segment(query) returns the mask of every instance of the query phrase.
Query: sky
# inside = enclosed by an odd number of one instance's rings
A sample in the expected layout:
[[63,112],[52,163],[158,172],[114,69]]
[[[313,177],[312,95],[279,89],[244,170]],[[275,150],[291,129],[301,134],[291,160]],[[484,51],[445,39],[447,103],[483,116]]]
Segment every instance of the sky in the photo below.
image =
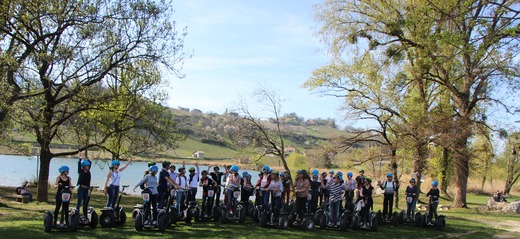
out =
[[[179,79],[173,76],[169,77],[169,99],[167,103],[171,108],[180,106],[210,112],[221,113],[237,107],[239,99],[250,97],[253,90],[263,86],[278,93],[283,100],[281,113],[294,113],[305,118],[335,118],[340,125],[343,117],[339,110],[343,99],[322,96],[301,86],[310,77],[313,70],[327,63],[326,49],[315,34],[317,27],[313,13],[313,5],[321,2],[314,0],[293,0],[275,1],[271,0],[255,1],[202,1],[174,0],[173,7],[175,11],[174,18],[178,29],[187,26],[188,34],[185,39],[184,50],[193,51],[193,56],[184,62],[182,73],[186,74],[185,78]],[[255,108],[254,102],[249,108]]]

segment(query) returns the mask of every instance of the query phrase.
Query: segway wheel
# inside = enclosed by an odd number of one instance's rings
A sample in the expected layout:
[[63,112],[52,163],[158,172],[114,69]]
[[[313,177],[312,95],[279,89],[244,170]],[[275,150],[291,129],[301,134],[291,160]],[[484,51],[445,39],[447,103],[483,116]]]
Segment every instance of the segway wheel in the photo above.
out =
[[291,213],[288,217],[288,220],[289,226],[293,226],[296,219],[296,216],[292,214]]
[[377,232],[378,226],[378,221],[379,221],[377,217],[372,217],[371,222],[371,230],[375,232],[376,230]]
[[403,210],[399,213],[398,218],[398,222],[399,224],[403,224],[405,219],[405,211]]
[[357,216],[353,216],[352,219],[351,225],[352,229],[357,230],[359,227],[359,217]]
[[269,214],[266,212],[262,212],[260,219],[260,226],[264,228],[267,227],[267,223],[269,219]]
[[228,210],[224,209],[221,209],[220,212],[220,224],[225,224],[227,221],[227,213],[226,211]]
[[241,211],[240,209],[239,216],[239,222],[240,224],[244,224],[246,220],[246,212],[247,212],[245,208],[244,207]]
[[92,228],[96,228],[98,224],[99,218],[96,212],[94,211],[92,211],[90,221],[90,227]]
[[314,227],[314,219],[312,218],[307,217],[303,219],[302,224],[302,226],[301,224],[303,230],[307,231],[311,231]]
[[117,224],[120,225],[124,225],[126,223],[126,219],[127,217],[125,211],[121,208],[119,211],[119,220]]
[[415,214],[414,218],[414,222],[415,226],[419,226],[421,225],[421,221],[422,217],[420,212],[419,212]]
[[439,229],[443,229],[444,228],[446,223],[445,218],[444,216],[438,216],[438,217],[435,224],[437,225],[435,226]]
[[212,215],[215,222],[218,222],[220,218],[220,211],[218,207],[214,207],[213,210],[213,215]]
[[132,217],[135,221],[136,219],[136,218],[140,211],[139,209],[134,209],[132,213]]
[[157,220],[158,226],[159,233],[160,232],[164,232],[166,228],[167,220],[167,218],[165,214],[163,213],[158,216],[158,222]]
[[53,220],[53,216],[51,212],[47,211],[44,216],[44,232],[48,232],[47,233],[51,232],[52,228]]
[[377,216],[378,221],[383,222],[382,212],[379,210],[378,211],[376,214],[376,218]]
[[70,221],[69,225],[70,229],[72,232],[76,232],[79,225],[79,215],[76,213],[72,213],[72,215],[70,215]]
[[427,225],[426,221],[427,219],[426,215],[422,215],[421,218],[420,222],[420,226],[424,227],[428,226]]
[[281,216],[280,217],[278,223],[278,228],[284,230],[286,230],[288,228],[289,224],[288,217],[285,215]]
[[325,230],[327,226],[327,217],[324,213],[320,213],[319,222],[318,220],[319,226],[319,228],[323,230]]
[[139,212],[135,217],[134,226],[137,232],[138,231],[142,231],[143,229],[143,225],[142,216]]
[[252,216],[253,221],[257,223],[259,222],[259,211],[256,207],[253,211]]
[[115,220],[115,218],[112,211],[108,211],[110,212],[102,213],[102,215],[100,217],[100,225],[104,228],[112,227],[113,224]]
[[392,225],[394,226],[398,226],[399,222],[399,213],[395,212],[392,215]]
[[349,226],[349,217],[345,215],[346,216],[341,217],[340,222],[340,229],[343,231],[347,231],[347,230]]
[[189,224],[189,222],[190,224],[194,216],[193,213],[191,209],[188,209],[186,213],[185,223]]
[[171,225],[176,224],[178,220],[178,216],[177,211],[175,208],[174,210],[170,210],[168,214],[169,214],[169,224]]

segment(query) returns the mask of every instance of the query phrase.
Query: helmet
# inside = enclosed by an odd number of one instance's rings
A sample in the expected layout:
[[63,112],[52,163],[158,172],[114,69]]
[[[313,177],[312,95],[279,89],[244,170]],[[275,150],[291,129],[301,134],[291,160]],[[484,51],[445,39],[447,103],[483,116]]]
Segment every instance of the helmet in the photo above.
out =
[[431,184],[433,186],[437,187],[438,185],[438,181],[437,180],[433,180]]
[[360,170],[359,173],[364,173],[364,170]]
[[334,170],[330,170],[329,173],[334,173]]
[[178,169],[178,172],[181,173],[181,172],[186,170],[184,169],[186,168],[182,167]]
[[297,170],[297,174],[302,174],[302,170]]
[[348,176],[352,177],[353,175],[353,173],[352,172],[348,172],[347,175]]
[[342,175],[343,177],[343,173],[341,172],[337,172],[337,175],[341,177]]
[[61,173],[69,171],[69,167],[64,165],[65,166],[61,166],[59,169],[59,173]]
[[249,174],[247,173],[249,172],[245,171],[242,173],[242,177],[245,177]]
[[157,164],[153,161],[149,161],[151,162],[148,162],[148,167],[155,165]]
[[308,174],[306,170],[301,170],[301,173],[305,175],[307,175]]
[[248,173],[245,177],[247,178],[251,178],[252,176],[252,175]]
[[365,179],[368,183],[372,183],[372,179],[371,178],[367,178]]
[[89,166],[92,164],[87,160],[82,160],[81,163],[81,164],[82,167]]
[[195,168],[194,167],[190,167],[189,170],[189,172],[194,172],[195,170]]
[[168,167],[172,164],[171,163],[166,161],[165,160],[162,164],[162,166],[163,168]]
[[319,172],[319,171],[315,169],[316,170],[312,170],[312,174],[314,177],[314,175],[318,176]]
[[113,160],[112,162],[112,166],[116,165],[120,165],[120,164],[119,160]]
[[280,176],[281,177],[285,177],[285,174],[284,173],[280,173],[279,177]]
[[155,165],[151,165],[153,166],[150,166],[149,170],[151,173],[156,172],[158,171],[158,167]]
[[413,177],[412,180],[411,178],[409,182],[412,183],[412,182],[415,183],[416,181]]
[[229,169],[231,170],[237,173],[238,173],[239,169],[239,167],[235,165],[234,165]]
[[393,177],[393,175],[394,174],[391,173],[387,174],[387,177]]
[[262,170],[269,171],[270,169],[270,167],[266,165],[264,165],[262,169]]
[[269,173],[273,173],[273,170],[269,169],[268,172]]

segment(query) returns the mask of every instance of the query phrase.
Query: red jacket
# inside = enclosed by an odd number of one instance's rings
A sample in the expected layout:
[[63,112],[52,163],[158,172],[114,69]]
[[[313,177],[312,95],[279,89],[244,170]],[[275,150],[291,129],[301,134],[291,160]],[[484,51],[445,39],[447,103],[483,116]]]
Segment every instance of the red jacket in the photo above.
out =
[[[262,178],[261,176],[255,185],[255,187],[260,187],[261,185],[261,181],[262,181],[264,176],[262,176]],[[271,180],[271,177],[268,177],[271,175],[268,175],[267,182],[266,186],[263,188],[268,188],[270,184]]]

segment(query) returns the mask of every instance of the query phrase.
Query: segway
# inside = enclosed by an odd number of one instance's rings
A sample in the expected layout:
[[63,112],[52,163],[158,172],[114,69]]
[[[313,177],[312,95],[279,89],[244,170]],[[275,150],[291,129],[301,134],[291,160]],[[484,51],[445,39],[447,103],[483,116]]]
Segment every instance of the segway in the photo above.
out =
[[303,216],[301,219],[296,209],[296,206],[292,200],[290,202],[291,205],[288,207],[291,211],[288,216],[288,220],[289,226],[301,228],[301,229],[306,231],[310,231],[314,228],[315,222],[315,215],[314,213],[310,211],[310,205],[311,195],[309,194],[307,199],[307,203],[306,205],[307,211]]
[[90,201],[92,191],[96,188],[100,188],[97,186],[90,186],[88,193],[87,199],[86,200],[86,204],[85,204],[88,208],[86,217],[82,217],[80,216],[79,226],[88,226],[92,228],[94,228],[97,226],[99,217],[98,216],[95,210],[95,208],[88,206]]
[[151,189],[147,188],[141,192],[141,196],[144,202],[143,210],[139,211],[135,217],[134,226],[137,231],[142,231],[144,227],[144,229],[151,229],[158,228],[159,232],[164,232],[166,228],[167,224],[167,217],[166,212],[163,208],[158,210],[158,216],[156,221],[154,220],[153,215],[151,208],[151,200],[152,194]]
[[[187,201],[189,200],[187,196],[186,197],[187,203],[187,207],[185,215],[185,222],[187,223],[191,223],[193,219],[193,221],[198,222],[200,219],[200,211],[201,211],[196,200],[192,201]],[[185,191],[188,192],[189,192],[189,190]]]
[[237,221],[241,224],[245,223],[246,217],[246,211],[244,207],[240,204],[238,203],[238,199],[240,196],[240,190],[239,188],[235,188],[234,190],[233,188],[232,198],[227,200],[232,200],[232,204],[237,206],[232,207],[230,213],[230,209],[227,208],[226,205],[221,205],[220,208],[220,224],[224,224],[230,221]]
[[430,212],[426,212],[423,216],[419,211],[415,216],[415,225],[423,227],[433,227],[437,228],[441,230],[445,227],[446,223],[445,216],[441,215],[438,215],[436,219],[432,217],[432,221],[429,221],[428,218]]
[[[216,189],[214,186],[210,186],[208,189],[206,203],[205,209],[206,211],[205,212],[201,211],[201,214],[200,219],[203,220],[209,220],[213,219],[214,207],[215,201],[214,203],[215,197]],[[210,205],[211,205],[211,207],[207,207]]]
[[403,211],[399,212],[398,219],[399,224],[405,224],[414,225],[418,226],[420,221],[421,216],[420,212],[417,212],[416,215],[419,214],[418,220],[417,221],[415,215],[412,214],[409,219],[407,216],[407,212],[405,210],[401,210]]
[[169,192],[168,196],[166,200],[167,200],[165,208],[168,221],[167,225],[171,225],[177,223],[179,219],[178,211],[177,210],[176,195],[176,191],[174,187],[169,188]]
[[361,211],[362,207],[361,202],[363,201],[361,201],[357,203],[357,204],[352,215],[350,224],[352,229],[357,230],[362,229],[364,230],[377,231],[378,227],[378,217],[375,212],[370,212],[367,224],[363,224],[361,220]]
[[379,209],[378,212],[376,214],[379,223],[385,225],[383,224],[388,224],[392,226],[398,226],[399,222],[399,213],[397,212],[393,212],[391,217],[389,218],[383,218],[382,213]]
[[[220,220],[220,209],[222,205],[221,201],[219,196],[219,200],[215,200],[215,202],[212,209],[212,216],[215,222],[221,221]],[[222,185],[218,185],[215,192],[216,194],[220,194],[221,192],[220,188],[224,188],[224,186]],[[209,195],[209,190],[208,193]]]
[[105,228],[110,227],[123,225],[126,221],[126,214],[123,209],[120,205],[121,198],[124,193],[125,188],[129,187],[129,185],[123,185],[121,191],[119,192],[117,204],[115,208],[108,207],[104,207],[101,211],[102,213],[100,217],[100,225]]
[[[57,221],[54,221],[54,216],[53,211],[47,210],[44,215],[44,232],[51,232],[53,228],[57,230],[68,230],[73,232],[77,231],[79,224],[79,215],[78,211],[74,208],[69,211],[69,207],[70,201],[72,195],[71,191],[67,185],[61,191],[60,195],[63,206],[61,214],[61,221],[66,223],[64,224],[57,224]],[[65,214],[68,213],[68,216]]]
[[319,228],[323,230],[329,228],[338,228],[343,231],[345,231],[351,226],[351,222],[352,214],[349,210],[345,209],[341,210],[340,213],[339,222],[339,226],[334,225],[329,227],[328,222],[328,210],[324,210],[320,209],[316,212],[315,219],[316,217],[316,223],[319,227]]

